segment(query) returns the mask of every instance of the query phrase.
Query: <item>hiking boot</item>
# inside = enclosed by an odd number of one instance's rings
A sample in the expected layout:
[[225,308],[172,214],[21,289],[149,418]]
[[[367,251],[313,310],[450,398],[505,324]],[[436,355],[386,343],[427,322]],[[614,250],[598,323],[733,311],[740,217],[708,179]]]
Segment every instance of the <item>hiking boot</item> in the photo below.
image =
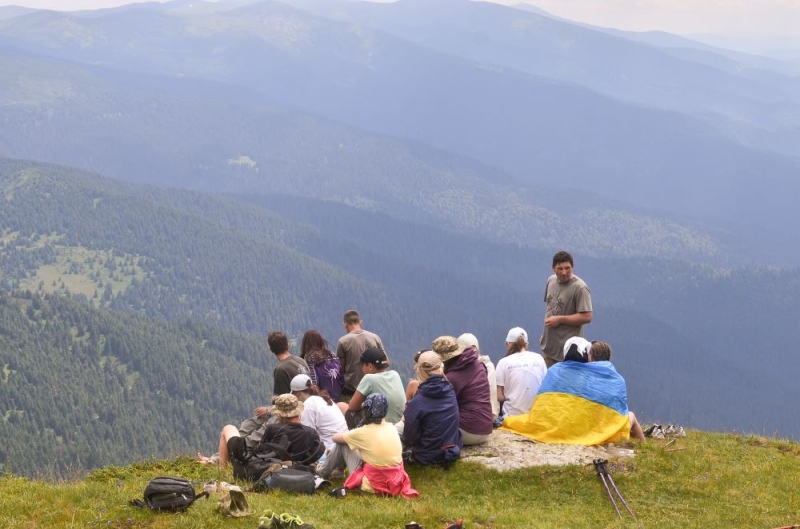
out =
[[686,435],[685,431],[683,427],[670,424],[663,430],[664,436],[679,437],[685,437]]
[[646,437],[650,437],[656,439],[664,439],[664,432],[660,424],[654,424],[649,427],[643,432]]

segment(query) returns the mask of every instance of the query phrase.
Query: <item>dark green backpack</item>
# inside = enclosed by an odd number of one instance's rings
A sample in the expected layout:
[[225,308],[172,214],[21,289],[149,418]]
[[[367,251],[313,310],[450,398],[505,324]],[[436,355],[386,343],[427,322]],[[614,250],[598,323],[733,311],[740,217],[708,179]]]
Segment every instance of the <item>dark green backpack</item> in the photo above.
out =
[[130,502],[133,506],[146,507],[154,511],[161,511],[178,512],[183,511],[193,504],[198,499],[209,496],[207,491],[197,495],[192,484],[184,478],[170,477],[157,477],[149,482],[144,492],[143,500],[135,499]]

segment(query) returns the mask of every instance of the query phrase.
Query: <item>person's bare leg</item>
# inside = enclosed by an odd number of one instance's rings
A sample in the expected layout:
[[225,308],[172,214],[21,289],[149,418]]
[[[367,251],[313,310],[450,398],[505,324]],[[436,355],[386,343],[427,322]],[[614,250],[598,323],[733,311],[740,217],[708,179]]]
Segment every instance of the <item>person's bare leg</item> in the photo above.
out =
[[631,437],[633,437],[640,441],[645,441],[645,437],[641,426],[633,412],[629,412],[629,419],[631,427],[630,430]]
[[220,435],[219,454],[219,466],[223,469],[229,463],[230,457],[228,452],[227,443],[230,438],[239,436],[239,431],[237,427],[233,425],[226,425],[222,430]]

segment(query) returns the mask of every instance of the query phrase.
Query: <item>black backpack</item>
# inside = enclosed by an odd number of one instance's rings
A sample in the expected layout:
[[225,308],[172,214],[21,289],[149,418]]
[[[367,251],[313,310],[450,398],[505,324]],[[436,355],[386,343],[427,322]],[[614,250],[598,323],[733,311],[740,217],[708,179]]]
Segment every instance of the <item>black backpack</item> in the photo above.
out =
[[231,461],[233,466],[233,475],[237,479],[256,481],[270,468],[276,465],[280,467],[283,461],[289,461],[290,457],[287,451],[282,446],[271,443],[260,443],[250,451],[246,452],[243,458],[231,457]]
[[249,451],[243,443],[239,443],[235,450],[230,453],[233,467],[234,478],[255,481],[259,480],[266,470],[270,469],[273,465],[286,461],[291,461],[296,464],[307,465],[317,461],[325,451],[325,445],[316,436],[316,442],[312,443],[303,453],[295,453],[290,450],[288,437],[285,433],[276,437],[272,431],[274,442],[266,441],[267,431],[260,442]]
[[183,511],[193,504],[197,499],[210,496],[206,491],[196,496],[193,485],[186,479],[174,477],[157,477],[150,481],[144,491],[143,501],[138,499],[131,500],[131,504],[138,507],[146,507],[154,511],[163,511],[178,512]]

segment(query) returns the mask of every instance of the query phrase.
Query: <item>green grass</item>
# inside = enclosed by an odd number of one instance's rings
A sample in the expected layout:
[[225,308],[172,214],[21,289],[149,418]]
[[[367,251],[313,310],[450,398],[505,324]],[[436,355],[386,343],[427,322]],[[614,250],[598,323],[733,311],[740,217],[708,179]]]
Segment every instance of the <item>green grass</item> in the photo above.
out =
[[[463,517],[465,528],[559,528],[638,527],[620,505],[624,517],[619,520],[592,466],[538,467],[500,474],[476,464],[460,463],[448,471],[417,467],[409,469],[413,484],[421,492],[421,499],[410,500],[353,494],[339,501],[322,494],[303,496],[278,492],[247,495],[253,515],[242,519],[225,518],[216,511],[217,496],[200,501],[183,514],[158,514],[128,506],[129,499],[140,497],[148,480],[159,475],[180,475],[196,482],[198,491],[207,480],[233,481],[229,472],[196,464],[192,458],[183,457],[168,461],[151,461],[97,470],[83,479],[54,484],[11,476],[0,477],[0,526],[5,527],[46,527],[257,528],[259,515],[266,509],[296,514],[318,528],[401,528],[412,519],[430,529],[442,529],[447,521]],[[800,495],[795,488],[800,479],[800,445],[786,441],[759,437],[689,431],[689,435],[665,447],[665,442],[653,440],[638,446],[633,460],[612,461],[609,467],[615,482],[644,527],[719,527],[768,528],[800,522]]]

